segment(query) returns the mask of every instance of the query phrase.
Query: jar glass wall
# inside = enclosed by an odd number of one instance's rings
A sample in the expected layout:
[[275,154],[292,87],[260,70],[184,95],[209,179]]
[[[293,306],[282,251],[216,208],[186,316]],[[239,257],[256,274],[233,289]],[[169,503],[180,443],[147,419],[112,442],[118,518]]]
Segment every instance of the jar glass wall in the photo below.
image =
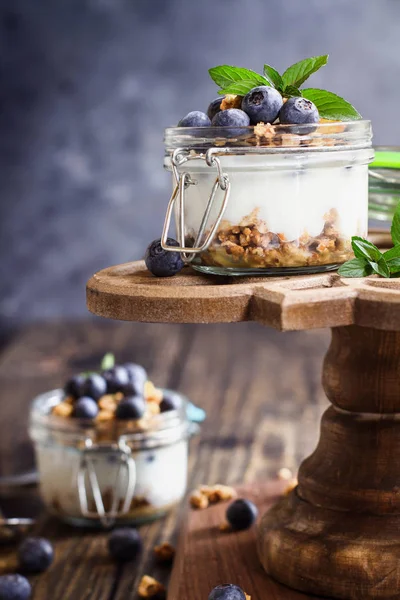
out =
[[[181,182],[176,198],[175,206],[178,234],[185,246],[196,246],[200,251],[188,254],[187,258],[196,269],[217,274],[284,274],[307,273],[333,269],[352,257],[351,240],[352,235],[366,236],[368,224],[368,164],[373,158],[370,123],[365,121],[330,125],[322,124],[310,132],[310,126],[272,125],[257,137],[254,133],[257,128],[241,128],[247,130],[236,137],[226,137],[226,133],[209,127],[205,133],[199,129],[182,132],[182,128],[166,130],[166,149],[165,168],[175,171],[174,186]],[[211,191],[221,173],[230,187],[227,193],[218,183],[202,236],[198,236],[210,198]],[[226,205],[221,216],[224,200]]]

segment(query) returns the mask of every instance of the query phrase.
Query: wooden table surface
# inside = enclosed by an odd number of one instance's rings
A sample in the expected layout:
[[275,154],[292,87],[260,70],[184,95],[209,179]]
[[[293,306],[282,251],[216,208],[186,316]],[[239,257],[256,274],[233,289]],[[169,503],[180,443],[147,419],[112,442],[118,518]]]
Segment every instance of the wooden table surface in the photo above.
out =
[[[280,333],[253,323],[214,325],[154,325],[114,322],[98,319],[70,323],[35,324],[20,330],[7,341],[0,356],[0,388],[2,397],[0,417],[0,475],[5,476],[33,468],[33,456],[26,431],[30,400],[38,393],[62,385],[70,373],[97,368],[104,353],[111,350],[120,362],[132,360],[144,364],[156,385],[178,389],[207,411],[208,417],[200,435],[191,442],[189,489],[201,483],[239,483],[274,478],[281,466],[296,470],[300,462],[315,447],[321,413],[327,405],[320,383],[321,363],[329,342],[328,331]],[[56,560],[48,572],[34,578],[34,599],[110,600],[135,599],[138,581],[145,572],[167,583],[170,570],[153,564],[152,549],[158,541],[176,540],[186,503],[164,519],[140,528],[146,544],[140,563],[117,567],[108,559],[105,533],[72,529],[43,514],[35,485],[12,492],[5,489],[0,497],[0,507],[7,516],[40,514],[37,532],[51,539],[56,546]],[[0,567],[8,563],[14,551],[6,549],[0,557]]]

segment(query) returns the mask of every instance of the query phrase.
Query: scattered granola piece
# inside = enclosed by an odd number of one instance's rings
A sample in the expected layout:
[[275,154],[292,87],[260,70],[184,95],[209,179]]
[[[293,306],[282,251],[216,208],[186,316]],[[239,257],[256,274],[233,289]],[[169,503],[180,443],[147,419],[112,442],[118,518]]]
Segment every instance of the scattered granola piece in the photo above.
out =
[[54,406],[52,410],[52,414],[62,417],[70,417],[73,411],[73,405],[69,403],[64,401]]
[[160,600],[165,597],[165,587],[159,582],[155,579],[147,575],[144,575],[141,580],[138,587],[138,593],[139,597],[144,598],[151,598],[155,599]]
[[237,497],[236,490],[232,487],[220,484],[217,484],[212,486],[200,486],[199,491],[207,497],[210,503],[216,503],[233,499]]
[[231,525],[227,522],[223,521],[219,526],[219,530],[222,532],[228,532],[232,531],[232,529]]
[[168,563],[172,562],[174,558],[175,554],[175,548],[168,542],[164,542],[154,548],[154,553],[158,561]]
[[251,596],[245,593],[246,600],[251,600]]
[[199,509],[204,509],[208,507],[209,505],[209,501],[207,496],[201,492],[197,490],[195,490],[191,495],[189,499],[190,504],[192,508]]

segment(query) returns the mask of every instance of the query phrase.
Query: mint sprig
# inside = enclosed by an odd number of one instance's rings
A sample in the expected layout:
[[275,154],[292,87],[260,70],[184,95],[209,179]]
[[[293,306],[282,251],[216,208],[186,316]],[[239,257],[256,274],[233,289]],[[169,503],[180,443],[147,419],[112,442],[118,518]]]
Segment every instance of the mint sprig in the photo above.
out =
[[394,247],[383,253],[371,242],[363,238],[356,236],[352,236],[352,249],[356,257],[346,262],[338,269],[338,273],[344,277],[365,277],[372,274],[373,272],[385,278],[396,277],[400,277],[400,202],[394,214],[391,229],[391,234]]
[[284,97],[302,96],[312,101],[316,106],[321,117],[332,120],[346,121],[360,119],[361,115],[349,102],[331,92],[314,88],[300,89],[304,82],[314,73],[327,64],[328,54],[304,59],[290,66],[282,75],[274,68],[268,64],[264,64],[263,75],[248,69],[227,65],[222,65],[214,67],[209,70],[210,76],[220,88],[219,95],[233,94],[244,96],[253,88],[262,85],[274,87]]
[[106,353],[102,359],[100,368],[103,371],[111,369],[115,366],[115,358],[114,354],[110,353]]

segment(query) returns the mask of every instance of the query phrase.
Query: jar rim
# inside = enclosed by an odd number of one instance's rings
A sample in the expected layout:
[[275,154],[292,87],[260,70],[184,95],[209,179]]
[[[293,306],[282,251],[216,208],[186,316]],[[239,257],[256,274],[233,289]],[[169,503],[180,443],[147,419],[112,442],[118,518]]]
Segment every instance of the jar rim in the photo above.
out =
[[[32,402],[30,414],[30,425],[34,427],[38,426],[46,429],[52,433],[67,437],[74,436],[85,438],[94,437],[110,426],[110,421],[100,422],[95,422],[84,419],[74,418],[67,418],[52,414],[51,409],[63,400],[64,394],[63,389],[54,389],[36,396]],[[152,416],[148,429],[140,429],[134,420],[120,421],[114,420],[119,425],[115,429],[115,441],[122,439],[138,442],[154,437],[162,436],[163,440],[171,435],[175,437],[177,431],[187,432],[191,426],[186,411],[189,400],[179,392],[173,391],[182,401],[181,409],[168,411]]]
[[255,126],[239,127],[174,127],[166,128],[164,136],[165,149],[168,154],[180,147],[196,150],[215,146],[224,153],[229,153],[229,148],[234,153],[238,151],[253,153],[264,153],[322,151],[336,151],[344,148],[349,149],[369,148],[372,144],[372,135],[371,120],[354,120],[352,121],[331,121],[314,124],[305,124],[301,125],[283,124],[274,125],[261,123]]

